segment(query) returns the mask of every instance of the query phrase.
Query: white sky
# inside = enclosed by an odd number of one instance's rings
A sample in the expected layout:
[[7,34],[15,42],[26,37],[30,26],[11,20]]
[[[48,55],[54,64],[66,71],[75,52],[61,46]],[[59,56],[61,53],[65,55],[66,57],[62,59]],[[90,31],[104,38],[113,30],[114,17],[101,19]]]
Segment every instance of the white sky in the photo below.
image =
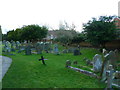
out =
[[60,21],[64,21],[64,20],[70,24],[74,23],[76,26],[77,31],[81,31],[82,29],[82,24],[88,22],[89,19],[90,21],[92,17],[97,17],[101,15],[118,15],[118,1],[120,0],[0,0],[0,24],[2,27],[2,32],[5,33],[10,30],[22,27],[24,25],[36,24],[43,25],[47,25],[55,29],[57,29]]

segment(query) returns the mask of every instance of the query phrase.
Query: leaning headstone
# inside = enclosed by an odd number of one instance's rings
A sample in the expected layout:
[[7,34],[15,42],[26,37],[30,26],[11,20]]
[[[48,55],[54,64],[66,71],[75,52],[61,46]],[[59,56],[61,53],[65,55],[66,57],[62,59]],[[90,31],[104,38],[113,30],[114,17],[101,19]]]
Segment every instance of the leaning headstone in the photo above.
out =
[[102,67],[102,59],[101,55],[97,54],[93,57],[93,68],[94,72],[100,72]]
[[25,49],[25,54],[27,55],[31,55],[31,46],[32,45],[28,44]]
[[106,74],[106,73],[108,69],[109,63],[110,65],[109,60],[109,54],[106,54],[104,57],[105,60],[103,61],[101,74],[102,79],[100,80],[103,82],[107,79]]
[[65,67],[71,66],[71,61],[69,60],[66,61],[66,66]]

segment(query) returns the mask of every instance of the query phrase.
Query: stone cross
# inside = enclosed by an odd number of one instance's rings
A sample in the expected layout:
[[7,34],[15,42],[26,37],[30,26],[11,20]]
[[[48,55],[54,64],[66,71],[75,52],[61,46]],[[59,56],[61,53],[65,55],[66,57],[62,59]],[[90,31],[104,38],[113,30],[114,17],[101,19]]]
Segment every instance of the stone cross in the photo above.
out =
[[101,55],[97,54],[93,57],[93,68],[94,72],[100,72],[102,67],[102,59]]
[[44,60],[48,60],[49,59],[44,59],[44,57],[42,55],[40,60],[39,58],[39,61],[42,60],[42,62],[45,66],[46,65]]

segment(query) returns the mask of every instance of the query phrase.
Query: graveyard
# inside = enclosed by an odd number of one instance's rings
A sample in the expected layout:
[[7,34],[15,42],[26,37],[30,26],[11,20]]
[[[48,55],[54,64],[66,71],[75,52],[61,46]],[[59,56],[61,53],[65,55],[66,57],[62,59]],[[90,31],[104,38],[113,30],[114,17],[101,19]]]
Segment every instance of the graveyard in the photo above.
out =
[[59,25],[59,29],[53,29],[46,26],[40,26],[39,24],[23,25],[23,27],[14,29],[9,31],[5,34],[1,33],[2,38],[0,42],[0,63],[1,68],[0,71],[3,73],[0,73],[0,84],[2,81],[2,88],[59,88],[96,88],[101,88],[106,90],[109,89],[120,89],[120,35],[118,26],[120,26],[120,18],[116,16],[101,16],[98,18],[94,18],[86,23],[83,24],[83,32],[77,32],[74,24],[68,26],[67,22],[62,23]]
[[[106,84],[104,79],[102,82],[101,80],[107,77],[103,75],[102,78],[103,76],[105,77],[101,79],[100,77],[102,66],[103,61],[105,53],[106,52],[102,53],[98,50],[100,49],[92,48],[86,48],[82,47],[78,49],[79,48],[74,47],[70,47],[67,49],[61,45],[59,44],[53,43],[55,44],[45,44],[38,42],[34,48],[33,47],[31,48],[29,47],[33,44],[24,42],[24,44],[17,42],[15,43],[17,43],[15,47],[14,44],[11,44],[11,51],[7,50],[3,47],[2,51],[3,50],[4,50],[2,54],[4,56],[10,57],[12,59],[12,63],[10,67],[6,73],[2,80],[2,84],[3,88],[105,88],[111,86],[111,83],[109,86],[107,82]],[[95,61],[97,57],[100,57],[101,61],[97,61],[91,64],[91,62]],[[120,71],[120,68],[118,64],[113,64],[117,67],[116,71]],[[9,45],[5,45],[9,47],[10,44],[9,42],[5,42],[9,44]],[[97,65],[96,65],[96,62],[102,63]],[[120,63],[120,60],[117,60],[117,63]],[[118,56],[120,56],[120,53],[118,53]],[[71,62],[67,64],[67,61]],[[112,87],[116,88],[116,86],[112,86]],[[81,69],[81,71],[79,70],[77,69]],[[42,61],[43,59],[44,63]],[[92,74],[89,73],[92,72]],[[119,78],[119,77],[120,76],[116,77]],[[4,41],[3,44],[5,43]],[[44,45],[44,50],[43,48]],[[75,51],[78,50],[77,52]],[[98,77],[93,77],[96,76]]]

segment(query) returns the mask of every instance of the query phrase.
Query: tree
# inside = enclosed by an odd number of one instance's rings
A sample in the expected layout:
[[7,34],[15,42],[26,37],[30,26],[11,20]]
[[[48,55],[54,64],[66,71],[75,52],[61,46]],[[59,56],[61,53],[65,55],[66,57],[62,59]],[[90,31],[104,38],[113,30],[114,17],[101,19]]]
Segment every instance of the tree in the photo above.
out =
[[115,16],[100,16],[98,20],[96,19],[98,18],[93,18],[92,20],[87,23],[83,25],[84,33],[86,34],[87,38],[87,40],[93,44],[94,45],[100,46],[99,45],[103,48],[105,48],[105,43],[112,40],[116,39],[117,35],[116,32],[116,28],[115,24],[113,20]]
[[85,41],[85,37],[83,33],[79,33],[79,34],[73,37],[72,42],[73,43],[79,43],[83,41]]
[[39,39],[40,40],[46,37],[48,29],[48,28],[44,26],[40,27],[39,25],[27,25],[29,26],[24,26],[20,29],[22,29],[21,36],[22,40],[35,40]]

